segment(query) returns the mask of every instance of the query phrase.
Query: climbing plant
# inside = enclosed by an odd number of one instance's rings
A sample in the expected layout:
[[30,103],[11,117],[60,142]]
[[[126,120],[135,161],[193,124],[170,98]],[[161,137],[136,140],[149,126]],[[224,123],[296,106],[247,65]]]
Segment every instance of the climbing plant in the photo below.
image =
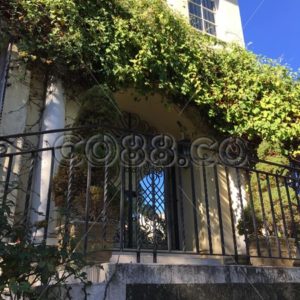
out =
[[299,231],[299,201],[300,197],[294,170],[285,167],[289,165],[289,159],[283,155],[280,145],[270,143],[263,141],[259,146],[257,152],[259,160],[255,167],[258,172],[251,173],[250,178],[250,184],[246,186],[246,190],[251,191],[251,196],[239,222],[238,227],[240,234],[270,234],[280,237],[284,236],[295,237]]
[[[83,139],[76,145],[73,154],[76,159],[76,166],[73,170],[73,178],[72,191],[73,195],[71,212],[73,218],[85,219],[86,196],[87,188],[88,164],[91,168],[91,183],[88,188],[88,192],[90,196],[90,203],[89,220],[96,222],[103,218],[104,184],[105,177],[104,170],[105,158],[106,154],[104,133],[98,128],[105,127],[104,132],[108,134],[106,126],[113,126],[117,122],[119,115],[119,111],[116,103],[107,86],[94,86],[80,95],[81,105],[78,114],[74,123],[74,127],[81,129],[76,131],[75,130],[74,135],[79,135]],[[59,163],[58,171],[54,178],[53,187],[55,205],[62,207],[67,199],[69,180],[70,176],[69,163],[64,159]],[[113,199],[111,206],[117,209],[119,198],[112,196],[116,193],[116,189],[112,183],[108,184],[107,190],[108,198]],[[118,171],[115,165],[109,167],[109,176],[114,176]],[[97,126],[96,130],[91,127]],[[91,143],[90,138],[93,138]]]
[[38,60],[49,66],[53,72],[58,72],[70,82],[96,80],[101,83],[106,83],[114,90],[129,87],[133,87],[142,93],[156,92],[164,95],[167,100],[183,106],[187,103],[198,106],[199,110],[210,118],[211,124],[221,131],[232,134],[276,142],[287,145],[298,141],[300,130],[300,92],[299,75],[287,67],[268,59],[257,56],[236,44],[226,44],[197,32],[183,18],[172,11],[163,0],[112,0],[108,1],[86,0],[13,0],[0,3],[1,35],[10,37],[17,43],[22,56],[33,63]]
[[[71,172],[70,167],[70,160],[62,159],[59,164],[58,169],[53,181],[53,198],[57,207],[64,207],[69,191],[73,192],[68,211],[71,222],[71,236],[78,241],[79,250],[84,250],[85,222],[89,222],[89,240],[86,251],[86,260],[94,262],[93,257],[97,256],[97,261],[108,262],[111,254],[104,249],[111,249],[118,235],[118,229],[120,209],[120,195],[116,181],[120,171],[117,163],[111,162],[109,165],[106,158],[108,154],[107,139],[109,132],[108,128],[115,126],[120,116],[120,112],[108,87],[104,85],[96,85],[89,89],[79,96],[81,103],[74,125],[78,130],[74,130],[73,134],[81,137],[79,144],[77,139],[73,141],[74,149],[72,153],[74,160]],[[70,178],[72,178],[72,182],[70,186]],[[110,152],[113,156],[115,153]]]
[[0,289],[0,299],[71,299],[70,292],[67,284],[69,279],[73,278],[82,283],[84,292],[87,296],[86,288],[89,283],[86,274],[82,270],[86,263],[81,254],[76,251],[72,241],[65,243],[61,240],[58,247],[47,245],[45,241],[41,242],[33,241],[32,237],[28,236],[28,224],[22,220],[19,222],[14,222],[15,214],[14,215],[15,205],[11,202],[1,203],[0,208]]

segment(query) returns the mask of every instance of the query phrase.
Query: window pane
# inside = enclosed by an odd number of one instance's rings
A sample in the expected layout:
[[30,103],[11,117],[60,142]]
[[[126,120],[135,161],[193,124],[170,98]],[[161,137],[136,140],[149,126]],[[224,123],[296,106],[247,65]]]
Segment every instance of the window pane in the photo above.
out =
[[210,34],[215,36],[216,34],[216,28],[214,24],[208,22],[204,22],[205,29],[205,33],[206,32]]
[[205,9],[203,9],[203,17],[204,19],[213,23],[215,23],[214,13]]
[[[214,1],[210,0],[190,0],[189,2],[188,0],[190,19],[190,23],[191,25],[199,30],[203,31],[212,35],[216,35],[215,23],[214,8]],[[203,24],[204,20],[206,22]]]
[[201,5],[202,0],[192,0],[190,1],[199,5]]
[[203,7],[207,8],[211,10],[215,9],[214,8],[214,1],[208,0],[202,0],[202,3]]
[[192,26],[202,31],[203,30],[202,19],[197,17],[193,15],[190,15],[190,22]]
[[203,16],[201,14],[201,7],[197,5],[190,2],[189,3],[189,10],[190,14],[191,14],[195,15],[199,17]]

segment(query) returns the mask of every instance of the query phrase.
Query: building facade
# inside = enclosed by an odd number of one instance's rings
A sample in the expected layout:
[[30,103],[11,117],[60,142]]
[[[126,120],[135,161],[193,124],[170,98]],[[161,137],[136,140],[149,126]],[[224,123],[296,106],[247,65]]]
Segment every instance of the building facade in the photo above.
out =
[[229,1],[225,0],[214,0],[216,1],[209,0],[205,1],[197,0],[168,0],[169,5],[183,16],[197,29],[211,35],[215,36],[221,40],[227,42],[235,42],[241,45],[244,45],[244,39],[239,7],[238,0]]
[[[33,111],[29,99],[30,84],[34,86],[40,84],[39,90],[43,88],[40,77],[38,78],[39,83],[34,83],[34,78],[30,78],[30,73],[22,63],[17,62],[17,51],[14,46],[9,49],[2,49],[0,60],[1,76],[0,97],[2,122],[1,133],[4,134],[20,133],[25,130],[26,122],[26,118],[32,118]],[[240,45],[244,45],[244,41],[239,9],[237,0],[209,0],[205,1],[199,0],[168,0],[169,5],[177,13],[183,16],[195,29],[210,35],[215,36],[222,41],[239,43]],[[10,68],[8,68],[8,61],[10,61]],[[13,83],[14,80],[18,80],[18,82]],[[11,74],[7,74],[8,69]],[[6,79],[10,78],[11,82]],[[32,74],[33,77],[36,75]]]
[[[273,244],[269,246],[272,251],[263,252],[259,247],[258,231],[253,243],[245,230],[242,234],[239,230],[244,216],[244,209],[252,198],[250,175],[254,171],[249,169],[240,160],[238,167],[222,160],[222,153],[227,151],[233,143],[231,139],[221,139],[194,107],[188,107],[183,111],[174,104],[166,109],[161,95],[155,94],[140,97],[140,101],[136,102],[137,92],[132,89],[118,91],[113,95],[119,108],[119,120],[103,135],[103,128],[74,129],[74,121],[81,109],[77,97],[79,90],[67,91],[61,79],[53,77],[48,78],[42,69],[28,70],[25,63],[19,61],[16,45],[10,45],[9,49],[2,49],[0,60],[1,154],[1,192],[3,199],[14,201],[17,216],[22,216],[35,228],[32,236],[37,242],[44,240],[50,245],[56,244],[59,237],[58,231],[65,226],[66,216],[60,215],[62,202],[67,202],[71,218],[68,222],[71,234],[80,240],[79,247],[93,263],[131,263],[152,262],[164,264],[209,264],[239,263],[239,259],[254,257],[251,262],[272,264],[275,256],[282,263],[285,258],[291,266],[295,255],[292,249],[278,254]],[[195,29],[215,37],[225,42],[233,42],[245,46],[239,9],[238,0],[168,0],[170,7],[185,18]],[[165,145],[173,160],[165,166],[155,165],[151,159],[154,150],[161,150],[161,144]],[[99,144],[118,149],[110,152],[119,154],[110,161],[109,156],[90,158],[89,151]],[[135,150],[149,159],[135,166],[123,160]],[[88,150],[81,170],[74,162],[73,156],[82,145]],[[193,160],[193,152],[199,158],[209,156],[213,159]],[[129,144],[135,146],[122,156]],[[275,180],[276,174],[268,174]],[[284,243],[289,243],[287,234]],[[42,227],[35,224],[47,224]],[[272,201],[272,197],[264,201]],[[278,242],[278,236],[273,239]]]

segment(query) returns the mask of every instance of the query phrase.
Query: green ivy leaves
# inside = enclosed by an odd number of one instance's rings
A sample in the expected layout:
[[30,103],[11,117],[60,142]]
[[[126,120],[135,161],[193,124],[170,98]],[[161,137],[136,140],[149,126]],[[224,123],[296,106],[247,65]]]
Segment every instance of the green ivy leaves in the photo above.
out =
[[[189,100],[203,111],[207,111],[212,124],[221,131],[233,134],[259,138],[282,143],[298,140],[300,129],[300,93],[299,74],[293,72],[288,68],[266,58],[259,57],[237,45],[225,44],[202,34],[193,29],[189,24],[169,8],[163,0],[123,0],[101,1],[65,0],[11,0],[0,13],[0,19],[5,20],[5,25],[11,35],[18,38],[19,49],[27,53],[29,57],[35,57],[43,61],[56,66],[66,74],[75,74],[77,78],[89,79],[92,74],[99,82],[108,84],[113,90],[132,87],[143,93],[158,92],[166,95],[168,99],[184,106]],[[7,32],[2,27],[0,32]]]

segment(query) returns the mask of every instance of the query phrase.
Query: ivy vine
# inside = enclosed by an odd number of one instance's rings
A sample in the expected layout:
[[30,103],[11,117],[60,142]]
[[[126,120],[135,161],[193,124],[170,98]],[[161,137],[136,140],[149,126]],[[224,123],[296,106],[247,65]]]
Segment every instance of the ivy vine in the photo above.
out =
[[202,34],[193,29],[184,19],[169,8],[165,1],[161,0],[35,0],[11,0],[1,4],[0,16],[1,22],[1,35],[12,38],[17,42],[21,55],[32,62],[41,61],[53,71],[66,75],[69,81],[90,81],[95,79],[102,84],[107,84],[113,91],[132,86],[141,93],[158,92],[170,101],[183,106],[188,102],[199,107],[200,111],[208,116],[212,125],[222,132],[279,143],[285,146],[298,143],[300,132],[300,91],[299,74],[276,62],[256,55],[235,44],[226,44]]

